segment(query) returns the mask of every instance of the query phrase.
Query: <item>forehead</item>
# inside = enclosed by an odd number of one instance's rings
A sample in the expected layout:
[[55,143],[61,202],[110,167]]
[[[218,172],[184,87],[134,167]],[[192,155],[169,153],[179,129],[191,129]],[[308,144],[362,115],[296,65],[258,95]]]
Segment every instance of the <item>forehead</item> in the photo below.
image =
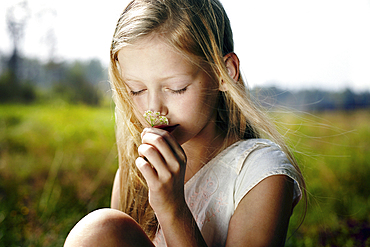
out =
[[139,40],[123,48],[118,53],[118,60],[121,70],[122,76],[125,78],[130,77],[138,77],[144,79],[157,79],[174,76],[180,74],[192,74],[195,70],[199,70],[199,66],[188,56],[178,51],[163,40],[165,39],[155,36],[150,36]]

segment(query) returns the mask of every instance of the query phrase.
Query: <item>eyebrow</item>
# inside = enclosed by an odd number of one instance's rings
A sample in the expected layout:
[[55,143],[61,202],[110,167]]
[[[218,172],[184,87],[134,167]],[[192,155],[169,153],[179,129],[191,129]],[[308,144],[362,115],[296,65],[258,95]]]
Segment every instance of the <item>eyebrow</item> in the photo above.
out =
[[[194,78],[197,73],[198,72],[191,74],[177,74],[163,77],[159,78],[158,79],[163,82],[175,79],[184,78]],[[134,77],[136,76],[132,76],[128,75],[130,76],[122,76],[123,80],[126,82],[131,83],[129,82],[138,83],[143,83],[143,81],[141,79],[137,78]]]

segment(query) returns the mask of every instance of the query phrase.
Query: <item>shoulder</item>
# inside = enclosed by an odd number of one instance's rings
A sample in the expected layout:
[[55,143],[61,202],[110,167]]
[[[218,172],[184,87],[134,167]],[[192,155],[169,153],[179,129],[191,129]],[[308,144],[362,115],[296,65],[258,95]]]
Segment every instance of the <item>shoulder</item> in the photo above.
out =
[[241,172],[242,169],[256,168],[263,169],[268,169],[272,167],[283,167],[286,165],[291,165],[289,160],[286,155],[277,144],[269,140],[263,139],[251,139],[249,140],[243,141],[240,145],[243,152],[240,156],[237,164],[238,172]]
[[293,183],[291,179],[285,176],[272,176],[263,180],[243,197],[230,220],[227,241],[227,246],[284,246],[289,221],[293,208]]
[[279,171],[283,173],[287,173],[295,171],[294,167],[291,163],[287,156],[276,143],[266,139],[252,139],[248,140],[242,141],[238,144],[238,151],[236,167],[238,174],[245,172],[251,173],[260,172],[264,173],[265,172]]
[[285,154],[278,145],[271,141],[266,139],[249,139],[245,140],[242,140],[235,143],[226,148],[213,159],[203,167],[197,175],[209,172],[221,171],[229,171],[226,173],[230,173],[230,176],[239,176],[243,171],[248,173],[255,172],[260,172],[260,170],[270,170],[278,167],[283,168],[287,165],[293,167]]
[[238,174],[234,186],[234,213],[230,221],[227,240],[227,246],[284,246],[284,242],[289,221],[296,200],[299,200],[301,193],[298,182],[299,180],[299,173],[290,162],[286,155],[279,146],[271,141],[262,139],[252,139],[240,144],[244,147],[244,151],[239,158],[238,165]]
[[278,147],[275,143],[265,139],[248,139],[244,140],[241,140],[232,144],[226,148],[212,160],[206,165],[214,166],[216,164],[222,166],[227,166],[227,168],[231,168],[235,169],[236,173],[239,173],[244,161],[247,159],[250,154],[257,150],[267,147]]
[[239,159],[236,165],[237,172],[238,174],[235,183],[235,208],[239,204],[240,200],[253,188],[263,180],[271,176],[278,175],[284,175],[290,178],[294,181],[294,198],[301,198],[301,190],[298,183],[299,179],[299,173],[296,168],[292,165],[287,156],[276,143],[265,139],[252,139],[250,140],[242,141],[240,144],[244,150],[238,158]]
[[[269,140],[265,139],[248,139],[239,141],[231,145],[223,151],[218,155],[215,160],[219,163],[235,169],[236,173],[239,174],[241,170],[253,165],[258,164],[264,163],[270,165],[270,166],[282,162],[289,163],[289,161],[284,153],[277,144]],[[268,161],[274,161],[273,163],[269,162],[263,162]]]

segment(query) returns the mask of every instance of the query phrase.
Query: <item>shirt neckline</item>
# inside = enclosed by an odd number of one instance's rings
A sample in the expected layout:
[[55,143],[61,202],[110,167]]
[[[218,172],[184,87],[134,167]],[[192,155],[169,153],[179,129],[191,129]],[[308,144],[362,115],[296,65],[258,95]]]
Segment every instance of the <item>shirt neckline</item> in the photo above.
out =
[[206,169],[217,160],[221,159],[223,156],[227,154],[229,150],[233,148],[233,147],[238,145],[242,142],[244,141],[248,141],[249,139],[245,140],[240,140],[235,142],[224,149],[214,157],[197,171],[184,185],[184,189],[187,185],[187,184],[191,184],[193,180],[194,180]]

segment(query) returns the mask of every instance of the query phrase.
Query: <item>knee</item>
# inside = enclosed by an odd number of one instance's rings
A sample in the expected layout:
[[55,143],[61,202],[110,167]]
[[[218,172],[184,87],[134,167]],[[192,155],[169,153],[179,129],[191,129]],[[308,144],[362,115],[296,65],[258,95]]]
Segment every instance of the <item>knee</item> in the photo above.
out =
[[66,240],[64,246],[127,246],[123,244],[128,240],[128,236],[132,235],[132,231],[138,231],[145,235],[136,222],[136,221],[126,214],[120,211],[112,209],[100,209],[91,213],[86,216],[73,227]]

